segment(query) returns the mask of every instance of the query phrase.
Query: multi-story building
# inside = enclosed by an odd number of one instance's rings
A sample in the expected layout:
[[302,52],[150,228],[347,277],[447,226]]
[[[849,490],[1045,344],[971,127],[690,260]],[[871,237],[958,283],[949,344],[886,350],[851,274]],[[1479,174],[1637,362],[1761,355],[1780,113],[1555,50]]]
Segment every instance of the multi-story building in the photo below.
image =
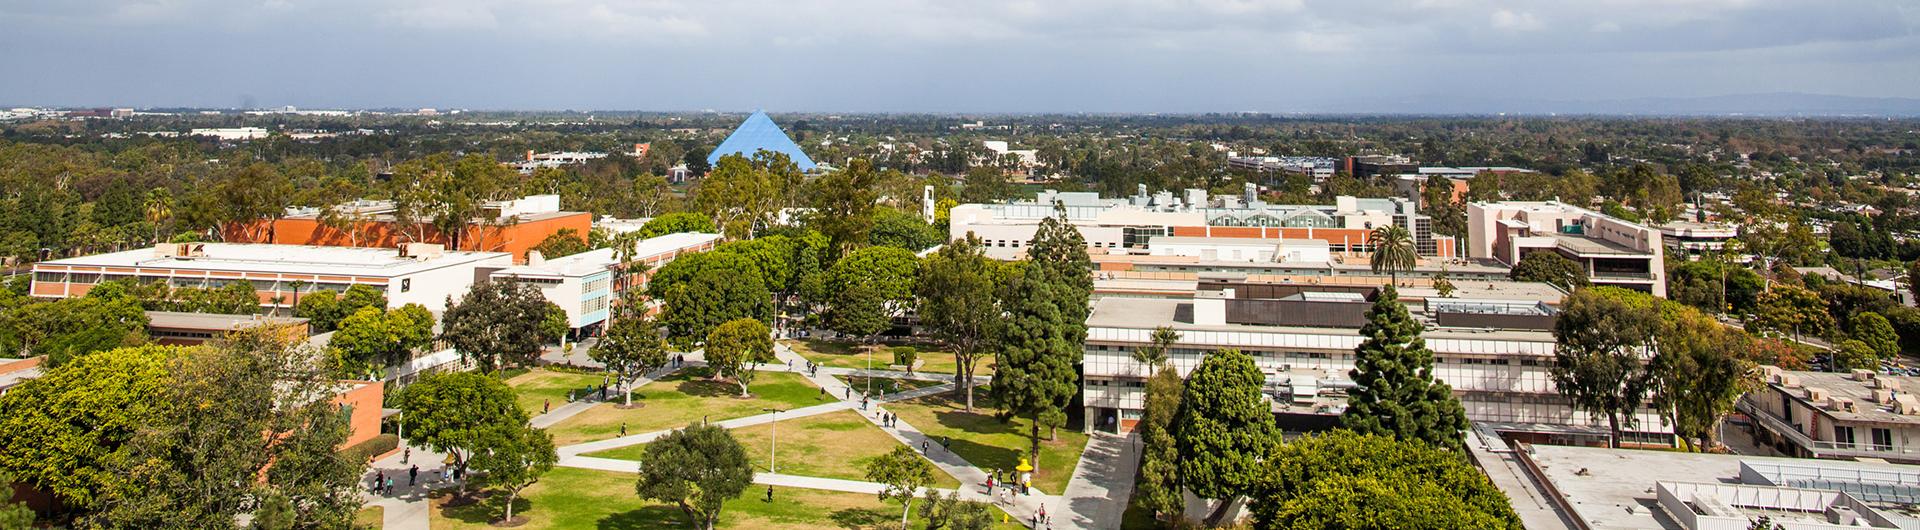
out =
[[648,265],[643,272],[624,278],[615,278],[621,266],[614,248],[603,248],[548,260],[533,250],[527,264],[494,271],[489,276],[494,279],[512,279],[538,287],[548,300],[566,311],[570,327],[576,337],[596,334],[626,289],[616,282],[643,289],[652,273],[679,256],[712,249],[722,237],[718,234],[694,233],[675,233],[636,242],[634,262]]
[[1143,187],[1137,195],[1122,199],[1104,199],[1093,193],[1044,191],[1035,200],[995,204],[966,204],[955,206],[949,213],[950,237],[957,239],[972,234],[984,241],[987,255],[1000,259],[1014,259],[1023,256],[1042,220],[1056,215],[1056,202],[1064,211],[1065,218],[1079,230],[1094,254],[1148,254],[1151,241],[1158,237],[1262,239],[1278,243],[1283,240],[1318,240],[1327,243],[1329,253],[1347,256],[1371,254],[1370,231],[1379,226],[1400,225],[1410,230],[1421,256],[1454,257],[1454,238],[1432,234],[1431,221],[1406,200],[1338,197],[1334,205],[1270,205],[1260,201],[1251,189],[1243,195],[1210,196],[1205,190],[1189,189],[1181,199],[1166,191],[1149,197]]
[[242,315],[181,312],[145,311],[148,321],[146,332],[155,343],[169,345],[197,345],[220,339],[230,332],[266,326],[274,328],[288,340],[306,340],[310,332],[307,318],[250,314]]
[[174,287],[218,288],[236,282],[250,282],[263,306],[270,308],[291,308],[301,295],[322,290],[343,291],[354,285],[365,285],[383,293],[392,308],[415,302],[437,313],[445,309],[447,298],[463,296],[478,277],[483,279],[490,270],[512,266],[512,257],[507,253],[445,251],[438,245],[416,243],[394,248],[369,248],[227,243],[169,243],[154,247],[35,263],[32,296],[54,298],[79,297],[101,282],[126,279],[142,282],[161,282]]
[[1472,203],[1468,205],[1469,257],[1494,260],[1512,266],[1528,253],[1542,251],[1556,252],[1580,265],[1591,283],[1630,288],[1666,297],[1664,253],[1661,230],[1557,201],[1531,202],[1509,201],[1495,203]]
[[[316,208],[291,208],[284,218],[233,224],[222,232],[227,242],[333,246],[393,248],[403,243],[431,243],[452,247],[457,242],[424,219],[402,224],[397,206],[392,201],[362,200],[335,206],[330,213]],[[590,213],[561,211],[559,195],[536,195],[518,199],[485,203],[479,216],[462,231],[457,243],[460,250],[510,253],[515,260],[524,262],[528,251],[561,230],[571,230],[583,243],[591,229],[592,217]]]
[[1726,243],[1739,235],[1738,227],[1724,224],[1683,221],[1674,221],[1659,226],[1664,242],[1670,255],[1681,256],[1689,260],[1695,260],[1706,254],[1718,253],[1725,249]]
[[1755,443],[1770,446],[1790,456],[1810,458],[1855,459],[1871,458],[1904,463],[1920,463],[1920,400],[1913,392],[1920,387],[1920,377],[1893,376],[1860,369],[1849,373],[1786,371],[1770,366],[1762,367],[1765,385],[1743,396],[1736,407],[1750,418],[1750,430]]
[[[1133,351],[1149,345],[1156,328],[1166,326],[1181,334],[1169,353],[1173,368],[1184,377],[1212,352],[1230,347],[1251,354],[1266,376],[1266,390],[1273,412],[1289,427],[1307,429],[1329,426],[1345,407],[1345,392],[1353,386],[1354,351],[1361,343],[1366,311],[1383,291],[1376,287],[1252,282],[1202,277],[1188,298],[1108,295],[1098,299],[1089,318],[1083,370],[1083,400],[1089,429],[1130,430],[1142,412],[1148,366],[1133,360]],[[1402,293],[1402,299],[1425,328],[1423,339],[1435,354],[1435,376],[1452,387],[1471,420],[1494,425],[1496,430],[1520,439],[1591,443],[1609,438],[1604,420],[1597,421],[1557,393],[1549,375],[1556,343],[1550,329],[1557,314],[1558,290],[1539,298],[1510,298],[1516,291],[1469,288],[1444,299],[1428,291]],[[1639,431],[1627,433],[1628,442],[1669,444],[1672,437],[1651,409],[1636,414]]]

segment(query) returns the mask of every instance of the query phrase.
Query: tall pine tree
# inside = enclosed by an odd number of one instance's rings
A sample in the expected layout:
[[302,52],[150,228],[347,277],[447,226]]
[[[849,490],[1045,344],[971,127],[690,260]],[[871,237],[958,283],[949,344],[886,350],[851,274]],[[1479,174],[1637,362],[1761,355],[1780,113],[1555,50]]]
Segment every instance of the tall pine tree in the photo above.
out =
[[1229,511],[1235,500],[1247,494],[1259,478],[1265,466],[1261,460],[1281,438],[1271,408],[1262,395],[1265,376],[1249,355],[1233,348],[1210,353],[1191,374],[1183,387],[1174,435],[1178,451],[1178,483],[1199,497],[1220,501],[1206,521],[1209,526],[1216,526]]
[[1463,408],[1452,394],[1449,386],[1436,380],[1433,375],[1433,354],[1420,335],[1422,327],[1398,300],[1395,288],[1389,285],[1380,294],[1367,314],[1369,322],[1359,332],[1365,339],[1355,351],[1355,368],[1349,372],[1356,386],[1349,393],[1348,407],[1340,419],[1344,427],[1360,433],[1390,436],[1400,440],[1417,440],[1454,451],[1462,450],[1463,432],[1469,427]]
[[1139,465],[1137,486],[1131,500],[1159,518],[1180,514],[1184,503],[1181,487],[1178,480],[1179,448],[1173,436],[1174,421],[1179,413],[1182,381],[1171,364],[1160,367],[1147,381],[1143,416],[1138,427],[1142,448],[1142,459]]
[[1030,454],[1034,468],[1039,469],[1040,429],[1044,418],[1060,419],[1078,388],[1077,367],[1082,359],[1091,290],[1091,267],[1083,236],[1065,220],[1064,210],[1056,207],[1057,216],[1043,221],[1030,247],[1027,266],[1008,286],[1005,296],[1008,315],[1002,328],[1003,338],[990,393],[1002,408],[1002,419],[1021,417],[1029,420]]

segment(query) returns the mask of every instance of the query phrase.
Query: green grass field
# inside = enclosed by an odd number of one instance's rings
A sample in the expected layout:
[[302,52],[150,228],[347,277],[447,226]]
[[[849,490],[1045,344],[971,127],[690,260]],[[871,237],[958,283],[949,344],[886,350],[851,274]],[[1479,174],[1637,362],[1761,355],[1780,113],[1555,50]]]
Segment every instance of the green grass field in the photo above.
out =
[[595,386],[603,384],[604,376],[596,374],[583,374],[553,371],[537,368],[515,376],[506,380],[507,384],[514,389],[519,404],[529,415],[536,416],[542,414],[543,406],[549,401],[554,408],[566,404],[569,391],[583,395],[590,385]]
[[377,530],[383,528],[384,508],[379,506],[369,506],[361,509],[355,513],[353,524],[356,528]]
[[[689,528],[688,520],[676,506],[643,500],[634,493],[635,474],[564,468],[557,468],[524,491],[514,510],[529,519],[521,528],[531,530],[676,530]],[[791,488],[774,488],[774,501],[766,501],[767,486],[753,486],[725,506],[717,527],[723,529],[755,529],[772,528],[810,530],[897,528],[901,511],[898,503],[879,501],[874,495]],[[444,495],[433,499],[430,524],[433,529],[491,530],[490,522],[503,514],[502,495],[481,503],[449,509],[441,508]],[[1022,527],[1012,523],[1001,523],[994,528],[1010,530]],[[923,527],[916,513],[910,528]]]
[[[1013,469],[1029,451],[1028,420],[1016,418],[1005,424],[993,416],[996,410],[984,387],[976,387],[975,412],[965,412],[963,403],[947,393],[901,402],[890,403],[885,406],[908,423],[936,438],[951,437],[951,450],[974,465],[988,471]],[[1058,431],[1056,440],[1046,440],[1047,430],[1043,428],[1040,457],[1034,483],[1043,492],[1057,495],[1064,490],[1087,442],[1087,435],[1064,427]]]
[[[867,369],[868,358],[862,346],[854,343],[813,339],[796,339],[781,341],[800,355],[822,366],[858,369]],[[957,370],[955,356],[950,352],[940,350],[938,346],[923,344],[883,344],[881,348],[874,351],[872,357],[872,368],[877,369],[905,370],[905,366],[890,365],[895,360],[890,348],[903,346],[915,348],[922,364],[917,372],[954,374]],[[992,356],[984,356],[975,365],[975,376],[987,376],[992,374]]]
[[848,386],[858,392],[862,392],[868,388],[867,383],[871,378],[872,390],[876,393],[883,395],[909,391],[944,384],[944,382],[880,377],[870,378],[863,376],[847,376],[842,378]]
[[[862,417],[859,412],[848,410],[782,421],[778,424],[778,472],[785,474],[864,481],[867,463],[901,445],[898,441]],[[769,450],[773,447],[774,425],[764,424],[731,430],[733,434],[746,448],[757,471],[768,471]],[[647,447],[643,444],[586,454],[595,457],[640,460]],[[949,488],[958,487],[958,481],[942,472],[936,472],[935,487]]]
[[780,372],[761,372],[750,386],[752,398],[739,398],[739,386],[731,382],[706,379],[704,369],[688,369],[636,389],[634,399],[637,408],[621,409],[614,403],[602,403],[552,426],[548,431],[553,434],[556,445],[569,445],[583,442],[617,437],[622,423],[627,425],[628,435],[679,428],[702,420],[717,421],[760,414],[767,408],[789,409],[833,402],[832,397],[822,395],[819,388],[800,374]]

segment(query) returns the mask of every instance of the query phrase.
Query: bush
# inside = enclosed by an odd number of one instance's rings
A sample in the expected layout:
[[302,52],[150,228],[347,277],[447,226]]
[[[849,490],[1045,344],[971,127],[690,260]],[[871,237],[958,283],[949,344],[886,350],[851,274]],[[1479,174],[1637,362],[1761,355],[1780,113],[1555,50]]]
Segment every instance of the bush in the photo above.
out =
[[399,440],[397,435],[390,433],[382,433],[370,439],[349,447],[341,451],[341,455],[351,462],[367,462],[371,459],[387,453],[399,447]]
[[893,356],[893,362],[892,364],[911,368],[917,359],[917,348],[904,346],[902,347],[895,347],[891,349]]

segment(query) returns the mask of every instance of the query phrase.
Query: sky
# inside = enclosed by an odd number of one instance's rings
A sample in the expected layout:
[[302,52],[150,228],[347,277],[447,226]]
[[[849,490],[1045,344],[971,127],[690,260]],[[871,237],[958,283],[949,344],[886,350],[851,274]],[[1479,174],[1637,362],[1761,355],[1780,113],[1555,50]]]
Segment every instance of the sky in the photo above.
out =
[[696,110],[802,112],[1290,112],[1360,108],[1375,104],[1521,100],[1578,101],[1789,92],[1920,99],[1920,3],[1913,0],[851,0],[0,0],[0,105],[177,107],[440,108],[555,110]]

